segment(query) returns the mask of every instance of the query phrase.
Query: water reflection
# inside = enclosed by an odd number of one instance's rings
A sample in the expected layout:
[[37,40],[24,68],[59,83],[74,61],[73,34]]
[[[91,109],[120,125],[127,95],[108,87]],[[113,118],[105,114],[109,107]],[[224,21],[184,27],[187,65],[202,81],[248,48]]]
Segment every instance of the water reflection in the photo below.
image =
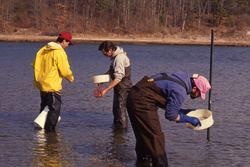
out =
[[[68,57],[75,79],[74,83],[63,82],[63,98],[62,115],[64,119],[60,122],[56,133],[48,133],[41,130],[33,130],[34,126],[32,122],[36,117],[40,102],[37,90],[33,86],[33,71],[30,65],[38,49],[42,47],[45,43],[23,43],[1,42],[0,67],[3,71],[0,75],[0,149],[1,153],[0,160],[0,166],[70,166],[77,167],[81,166],[122,167],[135,167],[136,160],[135,147],[135,138],[131,127],[125,132],[110,129],[110,122],[112,122],[112,90],[105,98],[99,99],[93,98],[93,90],[97,87],[90,82],[92,76],[102,73],[107,67],[109,60],[102,56],[98,50],[98,44],[77,44],[73,47],[67,48]],[[250,143],[250,128],[249,124],[250,114],[249,110],[250,106],[249,99],[250,90],[248,87],[250,79],[249,63],[250,59],[248,47],[214,47],[214,55],[212,105],[212,111],[215,122],[210,131],[210,142],[206,143],[206,131],[192,131],[183,124],[176,124],[165,119],[163,110],[159,110],[161,123],[165,136],[167,153],[170,167],[194,166],[199,167],[224,167],[235,166],[250,167]],[[210,47],[204,46],[149,45],[120,45],[127,51],[133,65],[132,70],[132,80],[135,85],[144,75],[151,75],[161,72],[189,71],[191,73],[198,73],[204,76],[209,77]],[[207,108],[207,100],[192,100],[187,97],[182,108]]]
[[110,137],[112,138],[112,142],[111,140],[110,145],[108,145],[106,149],[108,153],[110,153],[112,158],[114,158],[121,161],[125,161],[126,159],[126,155],[125,150],[128,150],[124,147],[128,146],[126,145],[126,141],[124,137],[124,136],[127,132],[127,130],[117,129],[113,129],[112,131],[112,135]]
[[[118,129],[114,128],[111,133],[110,138],[111,139],[109,143],[106,148],[107,155],[109,155],[107,158],[111,160],[113,159],[113,160],[115,159],[121,163],[123,164],[127,164],[133,160],[134,158],[134,154],[131,154],[131,147],[130,149],[131,144],[130,142],[131,142],[130,136],[127,134],[129,133],[127,129]],[[131,136],[131,138],[133,137],[135,136]]]
[[60,133],[56,132],[48,132],[43,129],[39,130],[35,129],[35,132],[36,144],[33,148],[35,154],[32,159],[32,164],[39,166],[45,167],[50,166],[69,166],[69,163],[63,157],[63,155],[66,151],[65,147],[64,147],[60,141]]

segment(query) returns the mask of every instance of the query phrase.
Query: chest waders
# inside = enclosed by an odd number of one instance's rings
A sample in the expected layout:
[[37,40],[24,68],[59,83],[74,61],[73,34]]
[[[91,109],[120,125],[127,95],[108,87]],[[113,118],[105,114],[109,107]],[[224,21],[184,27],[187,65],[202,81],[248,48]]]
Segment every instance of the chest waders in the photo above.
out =
[[152,79],[150,79],[146,76],[141,80],[134,86],[132,88],[130,93],[128,97],[127,106],[129,116],[133,129],[136,139],[136,145],[135,149],[137,154],[137,161],[143,161],[147,157],[151,156],[152,162],[153,167],[162,166],[168,166],[168,162],[166,153],[165,148],[165,142],[164,133],[162,132],[158,114],[158,107],[165,108],[167,101],[167,97],[153,81],[159,80],[166,79],[166,75],[163,73],[163,77]]
[[[116,128],[120,129],[127,128],[128,124],[128,119],[126,111],[126,104],[128,95],[132,87],[132,82],[130,77],[131,75],[131,66],[129,66],[125,68],[125,75],[121,81],[114,87],[113,106],[113,112],[114,118],[113,122]],[[110,71],[111,77],[113,80],[115,79],[114,74],[114,70],[112,66],[110,66]]]

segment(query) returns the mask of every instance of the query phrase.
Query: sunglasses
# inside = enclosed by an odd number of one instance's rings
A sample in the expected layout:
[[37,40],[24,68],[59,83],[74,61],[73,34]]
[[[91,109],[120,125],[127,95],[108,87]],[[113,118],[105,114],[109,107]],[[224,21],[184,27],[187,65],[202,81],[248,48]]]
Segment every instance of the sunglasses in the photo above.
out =
[[68,40],[64,40],[69,43],[69,47],[71,44],[69,40]]

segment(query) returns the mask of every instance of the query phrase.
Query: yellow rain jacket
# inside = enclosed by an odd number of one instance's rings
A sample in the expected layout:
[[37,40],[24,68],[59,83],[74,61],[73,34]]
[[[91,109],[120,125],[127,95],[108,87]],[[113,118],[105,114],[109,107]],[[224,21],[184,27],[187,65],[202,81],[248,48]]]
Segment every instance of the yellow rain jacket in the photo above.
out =
[[73,82],[74,78],[68,62],[68,59],[66,53],[62,47],[61,46],[61,45],[54,42],[49,42],[48,45],[40,49],[37,53],[36,57],[33,61],[31,65],[34,69],[34,87],[37,87],[39,90],[47,92],[58,91],[62,89],[62,78],[66,78],[69,82]]

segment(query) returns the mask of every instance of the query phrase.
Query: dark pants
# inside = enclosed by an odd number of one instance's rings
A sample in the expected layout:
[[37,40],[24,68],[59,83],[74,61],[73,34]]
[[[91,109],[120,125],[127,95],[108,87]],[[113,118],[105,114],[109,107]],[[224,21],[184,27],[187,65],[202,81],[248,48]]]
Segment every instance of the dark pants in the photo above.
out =
[[42,92],[41,90],[40,94],[41,98],[41,105],[40,112],[42,112],[44,110],[45,106],[48,106],[49,110],[47,117],[47,119],[45,125],[45,130],[54,130],[58,121],[58,118],[60,114],[61,102],[61,97],[60,92]]
[[145,157],[150,156],[152,159],[152,163],[154,167],[159,166],[168,166],[168,162],[166,153],[165,148],[165,142],[164,133],[162,132],[158,114],[158,107],[164,107],[167,103],[165,96],[161,91],[156,85],[155,83],[151,82],[152,83],[147,82],[148,77],[144,77],[143,79],[134,86],[133,86],[131,91],[128,97],[127,106],[129,116],[134,132],[136,139],[136,148],[135,148],[137,155],[137,160],[143,159]]
[[128,124],[127,110],[126,112],[127,108],[126,104],[127,102],[127,98],[129,93],[131,89],[131,81],[124,81],[126,82],[121,82],[116,86],[114,88],[113,105],[114,124],[117,129],[122,129],[127,128]]

